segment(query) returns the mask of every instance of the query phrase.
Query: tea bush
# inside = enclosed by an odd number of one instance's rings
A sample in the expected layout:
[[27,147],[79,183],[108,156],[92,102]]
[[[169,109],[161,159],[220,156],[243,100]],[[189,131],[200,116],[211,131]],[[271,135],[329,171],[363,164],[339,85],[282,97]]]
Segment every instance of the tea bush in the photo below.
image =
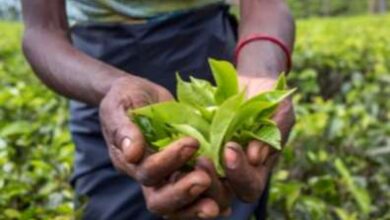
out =
[[[351,1],[339,0],[315,0],[317,1],[309,0],[287,0],[288,3],[295,17],[304,18],[316,16],[337,16],[356,15],[367,14],[370,10],[370,5],[373,3],[379,3],[379,0],[355,0]],[[389,0],[382,1],[388,6],[390,2]]]
[[[390,219],[390,85],[390,28],[390,16],[327,19],[323,20],[315,19],[299,21],[297,42],[294,58],[295,64],[294,71],[289,75],[291,84],[299,89],[294,99],[296,104],[297,123],[278,166],[273,175],[269,207],[270,219],[339,219],[343,220],[364,219]],[[69,219],[72,215],[72,191],[68,183],[71,170],[74,149],[67,128],[67,102],[42,86],[34,76],[22,56],[20,50],[21,24],[0,22],[0,214],[0,219]]]
[[0,219],[44,219],[53,216],[69,215],[72,211],[71,201],[72,195],[68,180],[70,174],[73,154],[73,147],[70,141],[69,134],[66,129],[67,117],[66,101],[51,92],[41,85],[32,73],[20,52],[20,37],[22,28],[19,24],[11,23],[0,23],[0,161]]
[[299,23],[297,44],[294,57],[295,68],[290,77],[292,84],[300,89],[295,97],[297,118],[298,120],[280,165],[274,175],[271,193],[271,219],[283,218],[288,219],[390,219],[390,213],[390,106],[390,48],[389,29],[381,28],[390,25],[390,16],[365,17],[319,20],[308,20]]

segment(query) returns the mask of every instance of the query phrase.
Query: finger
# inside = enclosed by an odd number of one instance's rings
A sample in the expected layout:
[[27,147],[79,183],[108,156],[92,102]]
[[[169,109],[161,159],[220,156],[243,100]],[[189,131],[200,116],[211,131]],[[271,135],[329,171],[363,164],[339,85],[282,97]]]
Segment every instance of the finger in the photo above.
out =
[[134,174],[136,170],[136,166],[133,164],[129,164],[126,160],[123,153],[119,148],[112,146],[110,147],[109,148],[109,154],[112,162],[114,166],[118,171],[128,175],[129,176],[134,177]]
[[115,136],[115,142],[114,140],[115,145],[119,147],[123,153],[125,159],[127,163],[136,164],[140,162],[145,153],[145,140],[143,135],[139,128],[127,118],[123,125],[117,129]]
[[226,146],[227,146],[224,153],[226,170],[226,175],[230,185],[232,189],[238,198],[246,202],[254,202],[261,194],[264,187],[264,181],[265,180],[261,179],[263,175],[261,169],[258,170],[257,168],[250,165],[243,150],[238,144],[233,142],[229,142]]
[[187,174],[182,171],[178,170],[179,171],[175,171],[172,175],[169,176],[168,181],[168,182],[172,183],[176,182],[184,176]]
[[195,204],[182,210],[178,211],[173,214],[168,216],[168,219],[181,219],[179,220],[186,219],[213,219],[219,216],[219,209],[217,204],[214,200],[207,198],[203,198],[195,203]]
[[159,102],[164,102],[169,101],[173,99],[174,99],[174,98],[170,92],[166,88],[162,87],[158,86],[160,87],[157,87],[158,94],[158,98]]
[[128,104],[127,102],[127,107],[133,109],[139,108],[145,106],[146,106],[159,101],[155,94],[154,93],[149,91],[146,89],[147,90],[142,90],[134,91],[130,94],[128,94],[130,98],[128,99],[130,100]]
[[189,137],[184,138],[180,139],[171,144],[165,149],[159,152],[146,157],[136,169],[135,178],[141,183],[146,186],[152,186],[157,184],[172,174],[184,165],[191,159],[198,148],[199,144],[197,140],[193,138]]
[[266,160],[269,156],[272,153],[276,151],[272,149],[267,145],[257,140],[254,140],[250,142],[247,147],[247,151],[246,151],[249,163],[253,166],[257,166],[261,164],[264,164]]
[[217,174],[213,163],[208,159],[204,157],[200,157],[202,158],[199,158],[196,165],[196,169],[201,169],[207,172],[211,179],[211,184],[205,195],[215,200],[219,206],[220,210],[224,210],[229,207],[232,199],[231,196],[230,188],[221,180]]
[[210,177],[208,176],[206,172],[200,170],[196,170],[188,174],[175,183],[170,183],[165,185],[160,188],[150,188],[152,191],[147,195],[146,199],[149,210],[154,213],[159,214],[165,214],[172,213],[186,206],[195,200],[204,192],[205,192],[210,185],[211,181]]
[[124,160],[123,153],[117,148],[113,146],[110,146],[108,149],[109,155],[113,164],[117,171],[128,174],[130,173],[130,170],[126,169],[127,168],[126,164],[128,163]]

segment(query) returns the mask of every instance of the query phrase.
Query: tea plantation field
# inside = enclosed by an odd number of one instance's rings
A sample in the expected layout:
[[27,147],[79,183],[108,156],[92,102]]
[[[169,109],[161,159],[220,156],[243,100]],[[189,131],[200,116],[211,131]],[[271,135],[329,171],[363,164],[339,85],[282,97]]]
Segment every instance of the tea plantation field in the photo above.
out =
[[[298,21],[297,43],[294,57],[295,67],[289,77],[291,85],[299,89],[294,98],[296,105],[297,123],[278,166],[273,175],[269,209],[270,219],[339,219],[343,220],[374,219],[390,219],[390,30],[390,16],[317,19]],[[51,92],[39,83],[24,60],[20,50],[21,25],[17,23],[0,22],[0,219],[71,219],[73,214],[72,205],[72,191],[68,183],[71,172],[74,149],[67,128],[67,101]]]

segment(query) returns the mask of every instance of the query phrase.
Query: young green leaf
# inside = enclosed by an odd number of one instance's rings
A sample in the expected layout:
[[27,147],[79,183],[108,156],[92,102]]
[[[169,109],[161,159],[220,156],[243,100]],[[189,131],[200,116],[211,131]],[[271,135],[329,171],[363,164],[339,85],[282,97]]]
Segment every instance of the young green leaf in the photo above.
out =
[[180,103],[173,101],[160,103],[132,110],[132,114],[141,115],[146,116],[150,118],[154,118],[159,121],[162,121],[168,124],[188,124],[199,130],[202,134],[207,135],[209,130],[210,125],[206,120],[202,118],[200,114],[196,113],[195,109],[192,108],[188,105]]
[[137,124],[143,133],[147,140],[148,140],[152,142],[156,140],[168,137],[169,135],[166,129],[166,125],[162,122],[155,119],[151,119],[147,117],[139,115],[137,115],[133,117],[133,121]]
[[[274,90],[272,91],[264,92],[248,100],[241,106],[236,115],[233,121],[226,134],[227,139],[231,138],[235,131],[245,124],[247,121],[251,120],[256,124],[256,119],[261,118],[259,119],[271,117],[276,109],[277,105],[278,104],[294,92],[294,90]],[[282,89],[286,87],[286,80],[283,74],[279,78],[275,89],[278,88]]]
[[207,155],[214,161],[217,173],[221,176],[224,176],[224,171],[223,167],[221,163],[220,156],[224,142],[226,133],[228,130],[237,112],[244,100],[244,91],[238,94],[231,97],[223,103],[220,107],[216,112],[210,127],[210,144],[212,148],[207,150]]
[[276,125],[274,124],[268,124],[267,125],[263,125],[260,129],[254,132],[250,131],[243,131],[243,135],[259,140],[269,145],[278,150],[281,150],[281,135],[280,131]]
[[282,73],[279,77],[277,82],[274,88],[274,90],[286,90],[287,88],[287,81],[284,73]]
[[217,85],[217,89],[215,95],[215,99],[218,105],[219,104],[220,104],[226,100],[230,97],[237,94],[239,91],[238,86],[238,82],[237,73],[233,65],[230,63],[226,61],[220,61],[213,59],[209,59],[209,63],[215,80]]
[[205,107],[210,106],[215,104],[214,97],[215,90],[210,83],[204,80],[196,79],[191,77],[191,83],[183,81],[179,74],[176,75],[177,81],[177,97],[179,102],[187,104],[197,108]]
[[215,98],[216,89],[215,87],[211,85],[211,83],[205,80],[199,79],[193,78],[195,77],[190,77],[191,82],[194,93],[201,98],[202,102],[201,103],[197,103],[199,104],[203,103],[202,107],[203,106],[212,106],[216,105]]
[[152,147],[156,148],[158,150],[162,149],[174,141],[176,139],[174,139],[170,137],[167,137],[160,139],[156,141],[152,142]]
[[245,103],[247,104],[253,102],[263,102],[272,103],[272,105],[276,105],[289,96],[296,91],[294,90],[296,89],[292,89],[290,90],[274,90],[265,92],[251,98]]
[[273,106],[273,103],[264,101],[254,101],[250,102],[246,102],[242,105],[240,107],[236,113],[231,124],[230,125],[227,132],[226,131],[225,137],[226,139],[230,139],[233,135],[235,131],[241,128],[247,122],[251,120],[253,121],[254,119],[264,111],[268,109]]
[[198,140],[201,147],[201,149],[208,149],[210,145],[209,143],[203,135],[195,128],[189,125],[185,124],[172,124],[171,126],[176,130],[181,133],[185,135],[190,136]]

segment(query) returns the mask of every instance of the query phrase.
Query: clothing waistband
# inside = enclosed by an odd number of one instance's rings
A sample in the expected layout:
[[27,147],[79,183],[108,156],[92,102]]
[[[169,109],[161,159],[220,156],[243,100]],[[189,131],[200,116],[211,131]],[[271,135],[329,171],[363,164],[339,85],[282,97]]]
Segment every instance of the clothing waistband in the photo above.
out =
[[230,6],[226,4],[220,3],[214,3],[216,4],[211,4],[197,8],[195,8],[179,11],[174,11],[170,13],[167,13],[155,16],[148,18],[144,18],[128,17],[125,19],[118,22],[107,21],[107,22],[92,21],[84,22],[71,22],[71,27],[75,26],[96,25],[98,24],[103,25],[121,24],[128,25],[139,25],[172,19],[180,19],[181,17],[185,17],[189,15],[203,14],[206,13],[212,12],[216,10],[222,9],[226,9],[230,8]]

